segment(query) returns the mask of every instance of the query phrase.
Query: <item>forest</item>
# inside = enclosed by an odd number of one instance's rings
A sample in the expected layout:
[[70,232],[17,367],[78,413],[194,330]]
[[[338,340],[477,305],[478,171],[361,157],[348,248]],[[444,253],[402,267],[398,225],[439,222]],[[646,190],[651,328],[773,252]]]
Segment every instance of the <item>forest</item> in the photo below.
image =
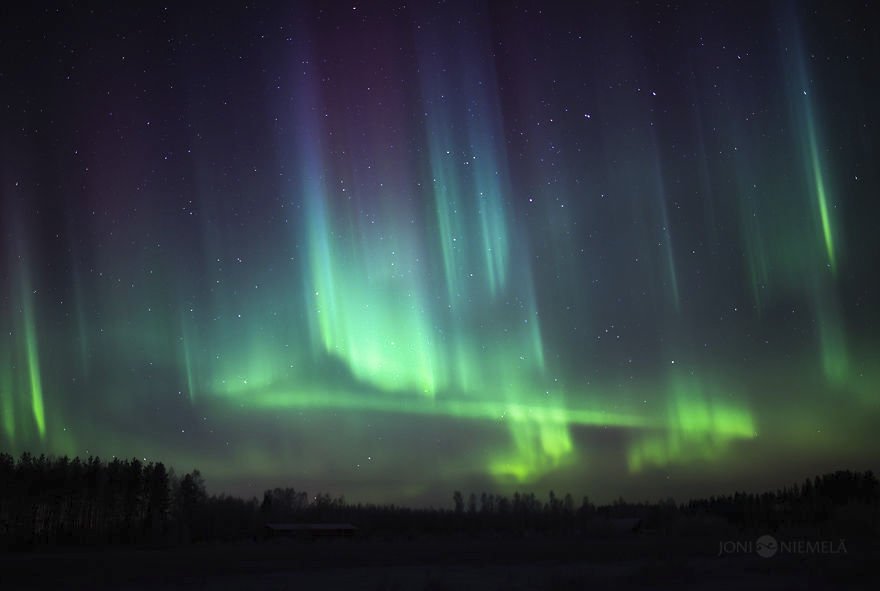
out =
[[357,527],[360,535],[423,535],[467,533],[474,535],[527,535],[531,533],[578,535],[609,533],[617,522],[635,519],[642,533],[682,534],[682,524],[702,524],[702,529],[721,528],[737,531],[776,531],[780,528],[844,525],[849,533],[876,535],[880,513],[880,484],[874,473],[843,470],[806,479],[801,483],[758,494],[741,492],[678,503],[671,499],[633,503],[620,498],[608,505],[596,506],[586,497],[576,502],[570,494],[558,496],[551,490],[545,500],[532,493],[516,493],[509,497],[495,494],[452,492],[450,508],[411,508],[399,506],[348,503],[344,498],[286,488],[266,490],[262,499],[207,494],[205,482],[198,470],[179,475],[160,462],[144,463],[137,459],[102,461],[99,457],[79,458],[36,456],[25,452],[17,459],[6,453],[0,454],[0,548],[24,550],[43,546],[148,545],[171,545],[264,538],[266,523],[349,523]]

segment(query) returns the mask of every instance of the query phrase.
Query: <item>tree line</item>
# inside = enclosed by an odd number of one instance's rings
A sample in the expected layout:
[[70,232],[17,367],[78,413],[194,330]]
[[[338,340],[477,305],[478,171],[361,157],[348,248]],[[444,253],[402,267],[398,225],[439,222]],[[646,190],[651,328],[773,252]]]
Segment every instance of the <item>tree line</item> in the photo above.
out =
[[620,498],[609,505],[597,506],[586,497],[577,503],[569,493],[558,497],[552,490],[546,499],[518,491],[509,497],[491,493],[452,493],[452,508],[417,509],[392,505],[353,504],[327,494],[309,495],[293,488],[277,488],[265,491],[262,500],[208,494],[198,469],[180,476],[160,462],[113,459],[34,456],[25,452],[17,459],[0,452],[0,548],[24,548],[45,545],[168,544],[260,538],[267,523],[351,523],[366,535],[401,534],[411,535],[492,532],[502,534],[522,535],[530,532],[576,534],[595,530],[596,526],[635,517],[647,530],[661,530],[678,521],[710,516],[734,527],[774,531],[777,527],[820,524],[832,519],[842,508],[857,507],[858,519],[876,528],[880,503],[880,484],[872,472],[840,471],[805,480],[802,484],[758,494],[740,492],[677,504],[671,498],[661,502],[629,503]]

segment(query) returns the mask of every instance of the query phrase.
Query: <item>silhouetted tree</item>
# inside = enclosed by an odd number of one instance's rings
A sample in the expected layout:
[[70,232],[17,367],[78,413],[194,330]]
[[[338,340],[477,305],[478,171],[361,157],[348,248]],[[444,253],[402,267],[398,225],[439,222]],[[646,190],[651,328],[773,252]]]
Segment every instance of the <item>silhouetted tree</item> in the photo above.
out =
[[652,503],[629,503],[619,498],[611,505],[595,507],[586,496],[576,510],[570,493],[561,498],[551,491],[545,504],[532,493],[515,492],[512,498],[487,492],[478,495],[453,492],[453,509],[410,509],[405,507],[349,504],[343,498],[320,492],[312,497],[292,488],[277,488],[265,491],[261,504],[256,498],[245,500],[224,495],[208,496],[202,476],[196,469],[180,478],[162,464],[112,458],[108,464],[93,456],[85,460],[22,454],[18,460],[0,452],[0,547],[64,543],[82,544],[111,542],[231,540],[259,535],[264,523],[272,521],[312,522],[328,521],[353,522],[366,532],[426,533],[500,531],[517,534],[531,531],[564,534],[588,531],[591,522],[617,517],[640,517],[647,529],[662,529],[677,519],[713,515],[738,527],[769,531],[786,525],[826,523],[845,509],[876,530],[880,509],[880,485],[872,472],[839,471],[759,494],[742,492],[691,500],[679,507],[672,498]]
[[162,537],[166,531],[170,501],[169,478],[164,464],[160,463],[150,464],[144,469],[145,493],[145,513],[144,526],[147,533],[154,539]]
[[462,493],[457,490],[453,492],[453,497],[454,507],[455,513],[461,515],[464,511],[464,501]]

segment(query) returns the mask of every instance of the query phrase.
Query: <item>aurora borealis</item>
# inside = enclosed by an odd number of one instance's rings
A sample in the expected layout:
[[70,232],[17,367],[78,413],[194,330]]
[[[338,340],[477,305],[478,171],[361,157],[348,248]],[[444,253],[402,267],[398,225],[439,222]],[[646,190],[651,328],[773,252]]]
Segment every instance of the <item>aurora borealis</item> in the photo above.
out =
[[880,371],[877,205],[878,38],[864,6],[853,3],[688,6],[519,2],[409,4],[319,2],[91,9],[73,4],[11,10],[0,27],[0,450],[73,455],[136,456],[203,471],[211,489],[250,495],[280,484],[344,494],[353,500],[448,503],[452,490],[568,490],[600,499],[700,494],[777,484],[834,468],[877,469]]

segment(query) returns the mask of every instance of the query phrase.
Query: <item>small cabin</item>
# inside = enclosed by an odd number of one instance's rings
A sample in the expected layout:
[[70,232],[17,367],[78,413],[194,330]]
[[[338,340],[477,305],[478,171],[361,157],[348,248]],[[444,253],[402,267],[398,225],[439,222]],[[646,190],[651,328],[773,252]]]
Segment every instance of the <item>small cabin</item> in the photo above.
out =
[[327,538],[348,538],[356,535],[357,528],[351,524],[347,523],[270,523],[265,525],[267,538],[289,538],[304,539]]

